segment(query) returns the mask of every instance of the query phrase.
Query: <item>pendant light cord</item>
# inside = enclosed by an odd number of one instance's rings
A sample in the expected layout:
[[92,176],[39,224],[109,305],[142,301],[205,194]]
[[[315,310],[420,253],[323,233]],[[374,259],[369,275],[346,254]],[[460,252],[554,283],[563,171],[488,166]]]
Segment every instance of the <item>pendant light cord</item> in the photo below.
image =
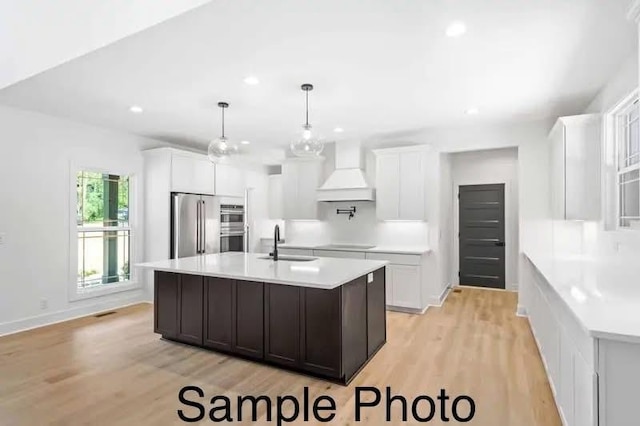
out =
[[225,131],[224,122],[225,124],[224,117],[224,113],[225,109],[223,106],[222,111],[222,138],[224,139],[225,135]]
[[310,126],[309,125],[309,91],[307,90],[305,91],[306,95],[306,127]]

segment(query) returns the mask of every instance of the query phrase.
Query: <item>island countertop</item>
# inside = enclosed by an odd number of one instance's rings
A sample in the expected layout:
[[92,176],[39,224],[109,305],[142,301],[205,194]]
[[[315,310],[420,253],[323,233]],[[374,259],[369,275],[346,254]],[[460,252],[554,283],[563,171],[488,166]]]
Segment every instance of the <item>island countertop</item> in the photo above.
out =
[[[385,266],[388,262],[377,260],[345,259],[319,257],[309,261],[293,261],[264,259],[265,254],[228,252],[228,253],[213,254],[143,263],[135,266],[161,271],[252,281],[256,281],[322,289],[333,289]],[[305,258],[301,256],[285,256],[288,257]]]

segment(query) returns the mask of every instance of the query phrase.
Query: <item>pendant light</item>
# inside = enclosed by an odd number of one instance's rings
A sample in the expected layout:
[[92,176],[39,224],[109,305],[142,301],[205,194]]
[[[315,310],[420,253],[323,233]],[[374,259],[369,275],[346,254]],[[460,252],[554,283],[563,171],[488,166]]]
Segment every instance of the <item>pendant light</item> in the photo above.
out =
[[305,92],[306,102],[306,121],[303,127],[302,133],[299,139],[291,143],[290,148],[293,154],[299,157],[313,157],[318,156],[322,153],[324,146],[323,141],[313,135],[311,130],[312,126],[309,122],[309,92],[314,89],[312,84],[302,84],[301,89]]
[[238,152],[238,147],[230,142],[225,135],[225,130],[224,113],[225,109],[229,107],[229,104],[225,102],[220,102],[216,105],[221,108],[222,112],[222,134],[220,138],[217,138],[211,141],[208,147],[208,156],[211,161],[215,161],[221,157],[225,157]]

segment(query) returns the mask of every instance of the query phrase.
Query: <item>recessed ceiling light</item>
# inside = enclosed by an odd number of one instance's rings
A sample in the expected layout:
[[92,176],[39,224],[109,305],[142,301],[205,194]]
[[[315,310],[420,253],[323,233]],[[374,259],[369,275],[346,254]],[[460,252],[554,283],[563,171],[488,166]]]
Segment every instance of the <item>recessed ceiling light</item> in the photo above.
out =
[[248,85],[257,85],[259,84],[259,80],[257,77],[253,76],[249,76],[243,79],[244,83]]
[[479,113],[479,109],[474,107],[472,108],[470,108],[465,111],[465,114],[470,115],[478,115]]
[[240,142],[242,145],[249,145],[250,143],[250,141],[244,140]]
[[143,112],[143,108],[142,107],[137,105],[134,105],[130,107],[130,112],[137,114],[139,114]]
[[461,21],[453,21],[446,29],[446,35],[449,37],[459,37],[465,34],[467,30],[465,23]]
[[340,127],[336,127],[335,129],[334,127],[334,132],[337,133],[343,133],[344,131],[344,129]]

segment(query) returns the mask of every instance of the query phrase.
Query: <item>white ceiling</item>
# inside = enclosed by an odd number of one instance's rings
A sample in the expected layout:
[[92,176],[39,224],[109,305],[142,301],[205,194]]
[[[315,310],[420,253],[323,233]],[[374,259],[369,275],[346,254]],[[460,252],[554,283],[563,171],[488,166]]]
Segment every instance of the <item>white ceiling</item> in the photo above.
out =
[[[217,0],[197,9],[0,91],[0,103],[109,127],[175,143],[206,148],[207,141],[220,133],[218,101],[229,101],[226,130],[230,139],[252,141],[250,149],[288,145],[304,119],[304,97],[298,86],[308,81],[317,87],[311,94],[311,121],[316,129],[331,139],[358,139],[367,144],[417,142],[428,128],[469,124],[523,121],[580,112],[637,45],[637,27],[625,19],[628,0],[494,0],[490,3],[479,0],[307,0],[254,1],[250,0]],[[447,25],[457,18],[467,23],[468,33],[457,40],[444,36]],[[259,86],[247,86],[242,79],[250,74],[260,78]],[[128,111],[131,104],[143,105],[145,112],[136,116]],[[481,110],[478,116],[466,116],[463,111],[473,106]],[[338,125],[346,130],[339,136],[331,131]]]
[[102,47],[192,9],[211,0],[119,0],[99,1],[58,0],[50,2],[39,0],[0,1],[0,89],[53,67]]

